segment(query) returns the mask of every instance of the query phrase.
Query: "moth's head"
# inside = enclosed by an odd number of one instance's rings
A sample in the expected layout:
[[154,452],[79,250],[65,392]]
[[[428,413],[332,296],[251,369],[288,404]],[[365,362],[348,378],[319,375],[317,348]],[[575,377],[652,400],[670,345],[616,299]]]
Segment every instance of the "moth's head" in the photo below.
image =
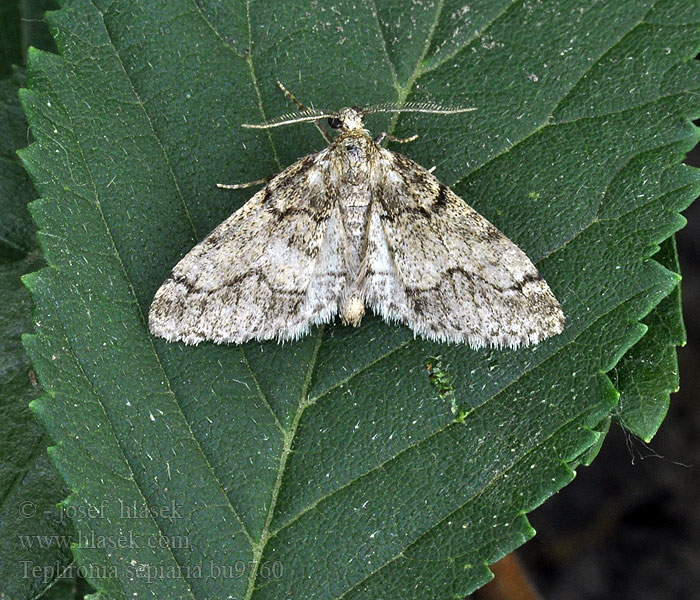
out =
[[357,107],[342,108],[335,116],[328,117],[328,123],[331,128],[338,129],[341,131],[359,131],[363,129],[363,120],[364,114],[361,108]]

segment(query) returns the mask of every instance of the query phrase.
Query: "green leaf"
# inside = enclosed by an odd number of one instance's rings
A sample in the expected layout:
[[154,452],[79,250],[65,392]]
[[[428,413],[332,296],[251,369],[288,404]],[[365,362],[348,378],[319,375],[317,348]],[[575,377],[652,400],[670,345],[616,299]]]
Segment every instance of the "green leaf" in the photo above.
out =
[[[450,598],[466,594],[489,579],[488,565],[533,535],[524,515],[565,484],[600,440],[619,395],[605,374],[647,330],[639,321],[677,286],[678,276],[649,256],[684,223],[679,215],[700,189],[696,172],[678,166],[683,155],[699,138],[690,122],[700,98],[700,70],[691,60],[698,46],[700,14],[682,0],[597,3],[583,10],[573,0],[542,4],[499,2],[409,7],[401,2],[322,5],[171,1],[156,10],[135,1],[69,0],[51,19],[61,56],[31,52],[28,90],[21,96],[37,142],[21,155],[43,198],[31,205],[48,268],[25,278],[36,304],[36,334],[24,341],[48,394],[33,406],[56,444],[51,455],[73,492],[67,501],[82,540],[74,554],[104,597],[205,598]],[[300,125],[264,134],[239,127],[290,110],[275,84],[276,78],[316,107],[426,100],[477,107],[476,111],[452,117],[408,115],[392,120],[375,115],[368,128],[422,136],[403,151],[435,173],[528,252],[561,300],[568,320],[563,334],[534,348],[517,351],[477,351],[414,340],[410,332],[369,317],[357,331],[333,323],[292,344],[185,347],[149,337],[144,318],[155,290],[179,258],[251,193],[216,191],[214,183],[257,180],[324,144],[313,128]],[[450,394],[441,394],[425,365],[436,356]],[[464,412],[453,416],[453,400]]]
[[[628,430],[648,442],[656,433],[668,410],[670,391],[678,391],[679,379],[676,346],[684,345],[686,339],[681,314],[680,284],[674,288],[671,294],[662,300],[642,321],[649,329],[646,335],[628,351],[611,373],[612,380],[621,395],[614,415],[618,422]],[[653,258],[674,272],[679,272],[679,268],[674,238],[670,238],[662,244],[662,248]]]

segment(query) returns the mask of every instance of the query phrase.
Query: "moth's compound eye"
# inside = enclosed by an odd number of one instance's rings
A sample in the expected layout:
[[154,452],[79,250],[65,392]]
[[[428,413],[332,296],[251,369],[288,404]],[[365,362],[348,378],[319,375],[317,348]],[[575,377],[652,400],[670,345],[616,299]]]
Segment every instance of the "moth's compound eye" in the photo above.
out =
[[340,129],[341,125],[342,124],[340,119],[336,117],[329,117],[328,119],[328,123],[331,128],[336,129]]

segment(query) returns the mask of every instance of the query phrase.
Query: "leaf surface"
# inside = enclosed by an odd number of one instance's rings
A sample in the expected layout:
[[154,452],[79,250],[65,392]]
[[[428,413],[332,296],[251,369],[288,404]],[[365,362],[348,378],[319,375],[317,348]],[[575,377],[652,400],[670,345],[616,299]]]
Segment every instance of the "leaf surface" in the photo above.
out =
[[[625,355],[610,374],[613,382],[621,394],[615,412],[615,418],[624,428],[648,442],[656,433],[668,409],[670,391],[678,391],[679,377],[676,347],[684,345],[686,340],[685,330],[681,316],[680,284],[644,318],[643,322],[648,328],[648,332]],[[662,244],[661,249],[653,258],[674,272],[679,272],[679,268],[674,238],[670,238]]]
[[[700,71],[690,60],[697,49],[700,14],[679,0],[596,4],[580,11],[577,3],[475,2],[467,9],[449,1],[407,9],[406,3],[336,3],[332,6],[173,0],[154,11],[134,1],[69,0],[51,19],[61,57],[34,51],[30,57],[30,86],[22,97],[37,142],[21,154],[43,198],[31,205],[48,268],[26,278],[37,307],[36,332],[25,344],[49,393],[35,408],[56,444],[51,455],[73,492],[68,500],[85,543],[75,550],[80,563],[95,569],[89,578],[105,597],[204,598],[449,598],[466,594],[490,578],[487,566],[534,534],[523,515],[567,483],[576,467],[599,441],[619,395],[605,374],[647,330],[639,321],[677,286],[678,275],[649,256],[684,223],[678,214],[698,192],[698,175],[678,163],[698,137],[689,120],[699,100]],[[357,331],[333,323],[292,344],[185,347],[149,337],[144,319],[154,292],[180,257],[251,194],[218,191],[213,184],[259,179],[324,145],[312,127],[300,125],[267,133],[239,128],[289,110],[274,80],[278,79],[315,107],[425,100],[476,107],[477,111],[449,117],[434,115],[374,116],[368,128],[422,137],[402,150],[434,173],[529,253],[557,295],[569,320],[563,334],[534,348],[517,351],[478,351],[414,340],[410,332],[369,317]],[[426,372],[425,360],[439,355],[466,417],[456,420]],[[99,545],[126,532],[135,543]]]
[[[68,579],[67,567],[74,561],[70,549],[72,538],[70,521],[57,505],[69,492],[47,456],[46,450],[49,440],[30,413],[29,403],[40,395],[41,391],[20,340],[21,334],[31,329],[31,302],[28,290],[21,284],[21,276],[45,265],[36,248],[35,228],[26,207],[37,195],[16,154],[16,150],[27,145],[30,140],[27,121],[17,95],[19,87],[25,84],[24,70],[17,66],[10,76],[0,80],[0,286],[3,304],[0,314],[0,475],[0,536],[3,541],[3,551],[0,557],[0,579],[4,596],[15,599],[36,598],[61,575]],[[40,28],[34,17],[40,17],[37,3],[32,3],[29,14],[21,12],[27,7],[16,2],[3,7],[0,22],[0,34],[6,59],[17,59],[23,55],[23,42],[41,43]],[[12,20],[14,14],[25,14],[28,21]]]

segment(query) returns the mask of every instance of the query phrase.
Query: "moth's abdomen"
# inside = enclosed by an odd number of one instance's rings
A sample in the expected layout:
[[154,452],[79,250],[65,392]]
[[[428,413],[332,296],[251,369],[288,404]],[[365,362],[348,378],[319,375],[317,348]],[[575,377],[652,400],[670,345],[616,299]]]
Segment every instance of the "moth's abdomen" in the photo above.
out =
[[347,238],[349,255],[351,262],[348,266],[351,272],[357,273],[364,254],[368,217],[370,202],[369,190],[367,186],[363,186],[351,190],[341,201],[341,211],[343,224]]
[[338,202],[341,212],[343,225],[347,239],[348,269],[350,279],[357,274],[364,255],[368,219],[371,196],[372,157],[376,154],[376,146],[369,136],[359,133],[345,134],[337,140],[329,157],[332,164],[332,170],[337,174],[338,186]]

